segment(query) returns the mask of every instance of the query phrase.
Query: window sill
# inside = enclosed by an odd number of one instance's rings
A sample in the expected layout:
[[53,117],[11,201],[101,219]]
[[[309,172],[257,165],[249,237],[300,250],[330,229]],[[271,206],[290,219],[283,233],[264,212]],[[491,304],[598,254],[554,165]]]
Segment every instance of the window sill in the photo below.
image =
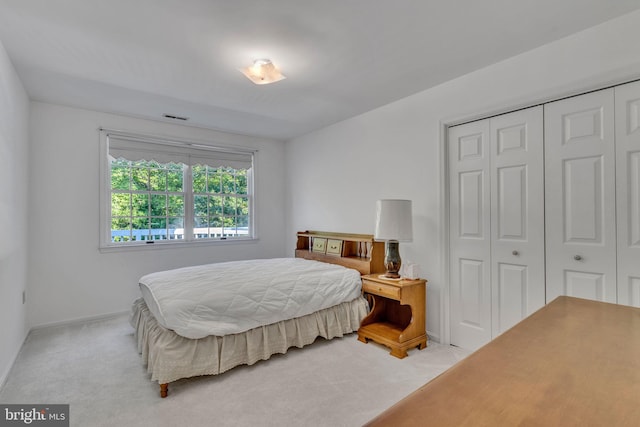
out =
[[170,242],[154,241],[154,243],[141,243],[122,245],[103,245],[99,247],[99,251],[103,253],[129,251],[137,251],[152,250],[171,249],[210,246],[219,246],[239,244],[251,244],[255,243],[260,239],[256,238],[248,238],[244,239],[212,240],[203,240],[184,242]]

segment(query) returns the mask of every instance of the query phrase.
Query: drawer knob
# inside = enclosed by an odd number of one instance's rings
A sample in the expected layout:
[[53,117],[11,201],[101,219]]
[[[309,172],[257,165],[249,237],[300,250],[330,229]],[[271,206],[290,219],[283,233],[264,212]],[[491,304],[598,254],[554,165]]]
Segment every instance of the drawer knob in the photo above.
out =
[[582,257],[579,255],[575,255],[574,258],[577,262],[578,261],[582,260]]

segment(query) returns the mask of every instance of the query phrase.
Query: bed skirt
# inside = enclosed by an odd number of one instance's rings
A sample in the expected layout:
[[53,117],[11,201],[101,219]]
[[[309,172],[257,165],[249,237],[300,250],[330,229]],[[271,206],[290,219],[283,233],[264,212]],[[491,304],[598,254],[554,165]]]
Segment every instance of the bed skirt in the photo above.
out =
[[138,350],[153,380],[163,384],[183,378],[204,375],[216,375],[242,364],[252,365],[260,360],[266,360],[273,354],[286,353],[287,349],[294,346],[299,348],[312,343],[318,336],[329,340],[358,330],[361,320],[368,314],[368,304],[364,298],[359,297],[354,300],[304,316],[252,329],[247,332],[219,337],[211,336],[199,339],[187,339],[159,325],[142,298],[135,301],[132,308],[130,322],[134,329]]

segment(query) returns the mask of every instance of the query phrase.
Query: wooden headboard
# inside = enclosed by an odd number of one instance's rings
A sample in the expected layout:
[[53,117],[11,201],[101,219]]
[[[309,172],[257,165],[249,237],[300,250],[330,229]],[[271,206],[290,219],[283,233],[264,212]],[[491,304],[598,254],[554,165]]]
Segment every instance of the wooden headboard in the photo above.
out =
[[296,257],[336,264],[357,270],[363,275],[367,274],[384,273],[386,270],[384,266],[384,242],[375,242],[372,235],[324,232],[320,231],[305,231],[297,233],[297,241],[295,253]]

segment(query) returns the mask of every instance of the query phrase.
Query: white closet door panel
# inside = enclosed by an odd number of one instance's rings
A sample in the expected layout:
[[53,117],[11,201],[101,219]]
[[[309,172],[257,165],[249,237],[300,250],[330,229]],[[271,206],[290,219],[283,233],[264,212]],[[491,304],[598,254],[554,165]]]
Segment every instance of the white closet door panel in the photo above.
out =
[[486,311],[484,306],[486,299],[485,273],[486,263],[482,260],[460,257],[458,260],[458,266],[460,281],[460,311],[459,320],[460,324],[475,329],[473,332],[486,330]]
[[491,337],[490,232],[490,190],[489,163],[490,159],[489,146],[489,121],[480,121],[450,128],[448,138],[449,150],[450,220],[451,336],[451,343],[464,348],[475,349],[490,341]]
[[545,128],[545,170],[546,252],[546,298],[548,302],[560,295],[567,295],[616,303],[615,153],[614,114],[614,95],[613,88],[546,104],[544,112]]
[[640,81],[615,87],[616,141],[616,171],[617,175],[616,186],[617,220],[618,278],[618,303],[640,307]]
[[544,243],[543,107],[533,107],[495,117],[490,120],[491,142],[491,228],[492,232],[491,251],[492,281],[492,321],[494,337],[508,329],[525,317],[543,306],[545,302]]
[[[496,294],[498,302],[492,313],[495,324],[494,335],[501,333],[513,326],[528,315],[530,310],[529,306],[530,302],[529,293],[531,293],[528,267],[524,265],[497,263],[496,266],[498,275],[495,281],[497,285],[497,290]],[[544,288],[544,283],[538,285]]]
[[485,173],[483,170],[471,170],[469,171],[461,171],[458,175],[459,187],[457,203],[460,209],[459,214],[459,234],[460,238],[484,240],[487,231],[484,226],[485,213],[484,210],[484,199]]
[[603,301],[605,296],[606,279],[604,274],[598,273],[590,273],[582,271],[578,271],[564,270],[564,285],[563,294],[581,298]]
[[563,164],[564,184],[563,190],[566,198],[565,203],[564,221],[565,223],[565,242],[602,244],[604,236],[604,227],[603,218],[605,209],[603,195],[605,189],[603,179],[604,157],[600,154],[590,157],[566,159]]

